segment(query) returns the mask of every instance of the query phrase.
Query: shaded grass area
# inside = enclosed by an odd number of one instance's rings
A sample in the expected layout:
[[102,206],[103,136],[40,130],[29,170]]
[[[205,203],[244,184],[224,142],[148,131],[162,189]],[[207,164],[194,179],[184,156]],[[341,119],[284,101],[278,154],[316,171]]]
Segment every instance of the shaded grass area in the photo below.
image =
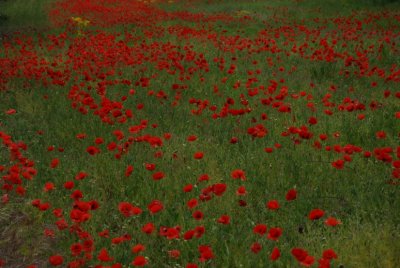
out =
[[[344,0],[327,0],[323,2],[318,1],[296,0],[295,1],[291,0],[271,1],[259,0],[250,1],[244,0],[236,0],[232,1],[226,0],[214,0],[212,1],[197,0],[193,1],[180,1],[173,5],[164,3],[158,4],[164,9],[170,11],[178,11],[182,10],[194,12],[216,13],[220,12],[229,13],[234,13],[240,10],[245,10],[254,13],[263,14],[267,17],[278,13],[283,10],[289,11],[292,19],[299,19],[310,18],[314,16],[328,17],[340,14],[344,16],[351,14],[354,10],[375,10],[385,8],[400,8],[400,1],[396,0],[362,0],[358,1]],[[312,13],[309,11],[315,11]]]
[[29,34],[35,30],[41,30],[49,28],[47,17],[47,9],[50,3],[54,2],[54,0],[0,0],[0,35],[9,35],[15,32],[21,32],[25,34]]
[[47,257],[48,253],[56,244],[56,239],[51,237],[46,237],[43,232],[44,228],[54,231],[56,226],[44,225],[42,216],[36,212],[29,206],[25,205],[26,200],[22,200],[18,201],[14,200],[12,202],[6,205],[0,204],[0,259],[6,263],[6,265],[1,267],[12,268],[19,268],[26,267],[29,265],[37,265],[37,267],[47,267]]

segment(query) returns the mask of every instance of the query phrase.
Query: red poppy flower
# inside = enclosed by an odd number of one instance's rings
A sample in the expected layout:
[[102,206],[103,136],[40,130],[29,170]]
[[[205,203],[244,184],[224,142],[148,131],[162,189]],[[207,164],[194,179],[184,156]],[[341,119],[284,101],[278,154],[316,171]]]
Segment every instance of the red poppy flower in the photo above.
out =
[[264,151],[268,153],[272,153],[274,150],[275,149],[271,147],[268,147],[264,148]]
[[125,176],[128,177],[131,175],[134,169],[135,168],[131,165],[128,165],[125,171]]
[[54,238],[55,236],[54,230],[53,230],[46,228],[44,230],[44,235],[48,237]]
[[191,184],[187,184],[189,185],[184,186],[183,191],[186,192],[191,192],[193,188],[193,185]]
[[56,168],[59,164],[59,162],[60,162],[58,158],[54,158],[54,160],[53,158],[50,164],[51,169],[52,168]]
[[257,224],[253,229],[253,233],[261,235],[264,235],[267,231],[267,225],[263,224]]
[[83,198],[83,195],[81,191],[77,189],[78,190],[74,190],[71,195],[71,198],[77,200]]
[[200,255],[200,259],[199,257],[200,262],[204,262],[210,259],[214,258],[214,255],[212,250],[210,246],[204,245],[200,245],[198,248]]
[[248,206],[247,205],[247,202],[244,200],[240,200],[238,201],[239,205],[239,206],[244,207]]
[[124,237],[116,237],[111,239],[111,242],[113,245],[117,245],[122,243],[126,241],[125,240]]
[[343,156],[343,159],[347,162],[351,162],[352,160],[351,156],[346,154]]
[[237,170],[232,171],[231,176],[233,179],[241,179],[242,181],[246,180],[245,172],[244,171],[240,169],[235,169]]
[[290,189],[287,193],[285,198],[286,198],[287,201],[291,201],[296,199],[297,197],[297,193],[296,189]]
[[217,222],[223,224],[227,225],[228,224],[230,223],[230,217],[227,215],[222,215],[218,220],[217,218]]
[[89,213],[82,211],[79,209],[72,209],[70,213],[70,218],[76,223],[81,223],[86,221],[90,219],[91,215]]
[[82,180],[87,177],[87,173],[83,172],[79,172],[75,177],[75,180]]
[[319,219],[323,217],[325,213],[323,210],[319,209],[313,209],[309,214],[309,219],[311,220],[315,220]]
[[97,137],[94,142],[98,145],[99,145],[103,143],[104,143],[104,139],[100,137]]
[[262,247],[262,245],[257,242],[254,242],[251,246],[250,248],[253,253],[257,254],[261,251]]
[[329,137],[325,134],[320,134],[319,137],[321,141],[324,141]]
[[94,210],[98,209],[100,205],[99,205],[98,201],[94,200],[89,201],[88,203],[90,206],[90,210]]
[[203,174],[199,176],[198,180],[199,182],[206,181],[207,181],[211,178],[207,175],[209,174]]
[[294,248],[291,250],[291,254],[297,259],[297,261],[301,262],[301,261],[305,260],[308,255],[308,252],[300,248]]
[[10,109],[5,112],[7,115],[11,115],[16,113],[16,110],[14,109]]
[[227,187],[226,184],[222,183],[217,183],[213,185],[212,188],[213,193],[218,196],[222,196],[224,192],[225,192]]
[[59,266],[63,264],[63,257],[59,255],[52,255],[54,256],[50,256],[49,259],[49,263],[53,266]]
[[145,224],[142,228],[142,232],[146,233],[147,234],[151,234],[155,229],[155,227],[153,223],[149,223]]
[[116,140],[122,140],[124,137],[124,133],[120,130],[114,130],[113,132],[114,136],[118,139]]
[[110,230],[106,229],[102,231],[97,234],[101,237],[108,238],[109,236],[109,231]]
[[72,181],[68,181],[64,183],[64,187],[65,189],[70,190],[74,187],[74,182]]
[[365,114],[359,114],[357,117],[358,120],[364,120],[365,118]]
[[39,204],[39,205],[38,207],[40,211],[44,211],[48,210],[51,206],[50,203],[46,202],[47,203],[43,203]]
[[197,152],[194,154],[194,158],[197,159],[202,159],[204,157],[204,153],[202,152]]
[[94,155],[100,153],[100,149],[96,148],[98,147],[93,146],[89,146],[86,151],[91,155]]
[[306,267],[308,267],[312,266],[315,261],[315,258],[313,256],[307,255],[305,259],[299,263],[302,263],[300,264]]
[[196,233],[195,230],[188,230],[188,231],[184,233],[183,237],[185,240],[189,240],[193,238],[193,237]]
[[267,208],[271,210],[275,210],[279,209],[280,205],[279,207],[279,204],[277,200],[272,200],[267,203]]
[[80,255],[83,249],[83,246],[79,243],[75,243],[71,245],[70,248],[71,253],[73,256],[77,256]]
[[317,118],[315,117],[310,117],[308,121],[308,122],[310,125],[314,125],[317,124]]
[[154,181],[155,180],[160,180],[164,178],[165,176],[166,175],[162,172],[157,172],[152,175]]
[[171,139],[172,135],[171,133],[164,133],[164,135],[163,135],[165,140],[167,140]]
[[44,191],[47,192],[51,191],[55,189],[54,183],[50,182],[47,182],[46,184],[45,182]]
[[196,207],[198,204],[198,200],[195,198],[191,199],[187,202],[187,205],[190,209]]
[[245,186],[239,186],[236,192],[237,195],[246,195],[247,191],[246,193],[246,189]]
[[386,137],[386,133],[383,131],[379,131],[376,133],[376,137],[379,139],[385,139]]
[[111,257],[105,248],[102,248],[99,253],[97,259],[101,261],[102,262],[110,262],[114,260],[115,259]]
[[136,244],[138,245],[133,246],[131,250],[133,254],[134,253],[135,254],[145,250],[145,246],[141,244]]
[[145,166],[146,170],[153,171],[155,169],[156,165],[151,163],[145,163]]
[[172,239],[178,239],[180,235],[179,232],[180,234],[180,227],[178,226],[176,227],[167,228],[165,235],[167,239],[171,240]]
[[331,267],[330,260],[322,258],[318,260],[319,265],[318,268],[329,268]]
[[136,207],[131,204],[127,202],[121,202],[118,207],[119,211],[126,217],[129,217],[134,215],[138,215],[142,213],[142,210],[138,207]]
[[254,137],[255,138],[261,138],[267,135],[268,131],[262,124],[259,124],[253,127],[248,128],[247,133]]
[[326,249],[328,250],[324,250],[323,253],[323,258],[326,259],[330,260],[333,259],[337,259],[338,257],[334,250],[332,249]]
[[341,222],[335,218],[333,217],[329,217],[325,220],[325,224],[328,226],[332,226],[333,227],[338,225],[342,223]]
[[180,257],[181,253],[179,250],[175,249],[173,250],[169,250],[168,253],[169,256],[174,259],[178,259]]
[[132,262],[132,265],[137,266],[139,267],[144,266],[148,263],[147,259],[143,256],[136,256]]
[[278,258],[279,260],[280,254],[280,250],[276,247],[275,246],[270,255],[270,259],[273,261],[277,260]]
[[94,249],[94,241],[90,239],[86,239],[83,243],[83,250],[87,252],[93,251]]
[[57,209],[53,209],[53,212],[52,210],[54,216],[58,218],[62,217],[63,213],[63,210],[60,208],[55,208]]
[[397,168],[393,170],[392,173],[392,177],[398,179],[400,179],[400,168]]
[[400,160],[396,160],[392,162],[392,166],[397,169],[400,168]]
[[365,158],[368,158],[372,156],[372,153],[368,151],[365,151],[363,155],[364,155]]
[[198,210],[194,212],[193,213],[192,215],[194,219],[199,220],[203,219],[204,215],[201,211]]
[[191,135],[187,137],[187,141],[192,142],[197,140],[197,136],[193,135]]
[[153,200],[148,206],[149,211],[153,214],[154,214],[160,211],[164,208],[162,203],[160,202],[162,201],[157,200]]
[[331,163],[334,168],[339,169],[343,169],[344,165],[344,160],[340,159]]
[[271,228],[268,233],[267,238],[271,240],[277,241],[282,234],[282,229],[278,227],[274,228]]

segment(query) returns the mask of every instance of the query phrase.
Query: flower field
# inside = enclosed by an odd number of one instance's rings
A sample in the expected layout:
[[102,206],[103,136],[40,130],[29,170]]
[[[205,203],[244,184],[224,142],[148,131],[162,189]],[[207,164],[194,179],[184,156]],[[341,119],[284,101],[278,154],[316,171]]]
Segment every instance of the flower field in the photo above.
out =
[[[1,2],[11,23],[16,17],[22,25],[0,29],[0,242],[0,267],[186,267],[400,267],[400,43],[400,5],[383,1],[325,1],[323,6],[317,0],[247,1],[200,0],[182,1],[87,0],[25,1]],[[29,13],[38,23],[31,22]]]

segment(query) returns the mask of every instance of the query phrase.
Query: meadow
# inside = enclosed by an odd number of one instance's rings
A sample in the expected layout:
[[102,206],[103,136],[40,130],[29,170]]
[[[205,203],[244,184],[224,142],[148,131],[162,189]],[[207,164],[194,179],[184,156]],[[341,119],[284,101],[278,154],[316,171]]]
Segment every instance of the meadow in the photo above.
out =
[[284,0],[236,0],[144,1],[122,0],[13,0],[0,3],[0,267],[113,267],[342,267],[400,267],[400,21],[400,4],[395,1],[374,0],[350,1]]

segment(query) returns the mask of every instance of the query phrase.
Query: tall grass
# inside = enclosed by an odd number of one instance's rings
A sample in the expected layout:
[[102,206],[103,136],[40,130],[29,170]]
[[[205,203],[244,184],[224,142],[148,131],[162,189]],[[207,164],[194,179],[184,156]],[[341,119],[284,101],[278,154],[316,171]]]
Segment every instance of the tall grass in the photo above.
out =
[[[333,248],[339,255],[333,267],[398,267],[400,244],[400,198],[399,187],[386,184],[391,168],[374,159],[355,155],[342,171],[334,169],[330,164],[340,155],[313,148],[313,143],[322,132],[329,135],[328,141],[322,145],[356,144],[368,151],[378,147],[398,145],[398,124],[393,115],[398,109],[398,100],[393,95],[398,90],[393,83],[392,95],[389,99],[382,98],[387,85],[382,82],[373,90],[370,85],[373,78],[339,76],[343,62],[310,61],[295,55],[288,56],[272,54],[268,52],[248,53],[245,49],[234,53],[222,52],[206,41],[167,35],[144,38],[141,29],[136,28],[140,41],[129,40],[129,47],[134,47],[151,59],[153,51],[141,51],[140,44],[172,44],[178,46],[169,55],[185,53],[184,45],[203,55],[210,66],[210,72],[195,73],[189,81],[157,70],[153,62],[145,61],[138,67],[125,66],[116,68],[120,73],[106,79],[127,79],[134,82],[157,73],[149,88],[133,85],[112,85],[106,96],[117,101],[126,95],[124,106],[134,110],[135,117],[126,124],[106,125],[91,113],[83,115],[71,107],[68,93],[73,84],[86,83],[81,75],[63,87],[34,84],[24,87],[24,79],[15,79],[8,84],[8,90],[0,92],[0,130],[10,134],[17,141],[24,141],[28,144],[27,157],[35,160],[39,175],[28,185],[26,199],[12,200],[17,220],[23,211],[30,215],[35,232],[26,232],[27,225],[20,221],[0,232],[0,254],[11,243],[13,232],[19,235],[14,252],[7,251],[7,260],[13,265],[19,265],[17,256],[28,255],[24,263],[48,264],[43,250],[49,255],[62,252],[67,261],[72,260],[69,247],[79,239],[67,232],[57,234],[57,240],[40,240],[42,224],[55,229],[51,212],[44,214],[25,208],[34,199],[51,200],[53,208],[64,208],[67,219],[73,202],[63,185],[82,170],[90,174],[84,181],[75,181],[76,187],[84,193],[84,200],[98,200],[102,206],[92,213],[90,222],[82,224],[87,232],[93,235],[96,246],[93,263],[100,248],[106,247],[117,260],[126,263],[132,262],[131,247],[139,242],[146,245],[151,267],[184,267],[188,260],[198,261],[197,244],[211,244],[217,258],[201,266],[220,267],[298,267],[290,252],[293,247],[304,247],[318,259],[324,249]],[[326,1],[323,7],[319,1],[198,1],[159,5],[168,10],[187,10],[209,14],[224,12],[234,15],[241,10],[248,10],[253,22],[217,22],[210,28],[219,34],[226,29],[226,35],[239,35],[250,38],[269,27],[275,29],[300,22],[311,29],[324,26],[322,34],[332,34],[338,27],[331,22],[315,23],[314,18],[331,18],[353,13],[354,9],[371,11],[372,2],[364,5],[350,1]],[[249,97],[243,87],[249,77],[248,70],[262,69],[262,74],[257,75],[257,84],[268,86],[271,80],[283,80],[292,95],[306,90],[314,99],[290,99],[292,112],[284,114]],[[12,31],[32,27],[43,30],[48,26],[45,11],[51,0],[33,1],[1,1],[2,12],[10,18],[3,30]],[[160,149],[138,142],[118,161],[105,145],[116,138],[111,131],[122,128],[128,136],[128,127],[139,123],[144,118],[157,125],[146,130],[148,134],[162,137],[167,132],[173,135]],[[206,100],[221,109],[229,96],[236,101],[236,107],[240,107],[241,92],[250,102],[253,112],[238,117],[230,116],[213,120],[209,109],[195,117],[190,111],[196,107],[188,102],[192,98]],[[337,111],[331,116],[326,115],[321,100],[332,85],[337,87],[331,101],[339,105],[345,97],[358,100],[368,105],[373,99],[383,103],[383,108],[373,111],[367,110],[365,122],[358,120],[355,113]],[[185,231],[202,224],[208,233],[197,241],[167,240],[160,236],[143,234],[140,230],[146,222],[154,222],[157,227],[178,225]],[[55,68],[62,70],[68,66],[66,51],[93,36],[105,38],[89,28],[80,40],[75,33],[68,33],[65,46],[48,51],[42,47],[33,47],[39,56],[49,60],[64,61]],[[218,182],[226,183],[228,187],[225,195],[199,205],[206,217],[196,222],[186,204],[189,199],[198,197],[203,187]],[[166,209],[157,214],[144,213],[138,217],[124,218],[117,210],[119,202],[126,201],[139,205],[144,209],[154,199],[161,199]],[[126,26],[114,26],[105,30],[116,38],[96,52],[95,47],[81,47],[91,52],[74,51],[82,58],[94,55],[93,63],[103,51],[111,51],[123,43]],[[315,135],[312,140],[302,140],[298,146],[289,138],[282,137],[282,131],[293,125],[307,125]],[[258,223],[265,223],[269,227],[282,226],[284,233],[279,242],[258,238],[251,230]],[[322,221],[311,221],[306,217],[312,208],[322,208],[328,214],[341,220],[342,224],[334,228],[325,226]],[[125,244],[110,246],[110,241],[96,235],[106,228],[113,237],[132,233],[132,240]],[[228,68],[233,56],[238,58],[238,71],[229,77],[213,59],[217,57],[224,57]],[[170,89],[174,83],[189,84],[189,89],[182,92],[180,105],[172,108],[169,102],[174,96]],[[266,125],[269,134],[263,138],[253,138],[246,132],[256,121]],[[167,174],[165,179],[155,182],[144,165],[151,162]],[[92,157],[84,150],[100,136],[107,142],[99,146],[103,152]],[[183,25],[193,28],[204,25],[178,21],[159,22],[159,27]],[[269,261],[269,253],[276,244],[280,247],[283,256],[276,262]],[[230,177],[234,169],[245,169],[247,181],[234,180]],[[388,52],[377,63],[384,67],[390,66],[396,53]],[[298,200],[286,203],[285,194],[290,188],[298,189]],[[267,211],[265,203],[276,198],[282,206],[278,211]],[[149,94],[149,90],[170,92],[168,100],[159,100]],[[41,244],[37,261],[32,256],[32,251],[27,250],[33,240]],[[216,221],[223,213],[232,216],[232,225],[217,225]],[[8,210],[0,206],[0,225],[13,218]],[[260,254],[252,254],[249,245],[258,240],[264,247]],[[181,249],[181,259],[168,258],[167,250]],[[245,185],[249,195],[240,198],[235,192],[240,185]],[[43,192],[45,182],[53,182],[56,186],[55,191]],[[387,140],[378,140],[375,136],[380,129],[388,132]],[[182,187],[188,184],[196,184],[192,193],[183,193]],[[207,173],[212,179],[208,182],[197,182],[198,176]],[[349,41],[347,48],[334,48],[353,52],[359,48]],[[60,165],[53,170],[48,164],[56,157],[60,159]],[[318,124],[310,127],[307,120],[314,115],[318,117]],[[192,159],[197,150],[206,153],[203,160]],[[128,164],[135,168],[130,177],[123,175]],[[374,36],[366,38],[365,44],[379,42]],[[199,139],[191,144],[186,138],[196,134]],[[302,45],[305,35],[298,34],[295,41]],[[305,107],[308,102],[316,104],[315,112]],[[3,153],[0,164],[8,164],[8,156]],[[285,47],[285,40],[276,37],[279,47]],[[233,83],[242,81],[242,88],[232,89]],[[16,115],[5,114],[9,108],[17,109]],[[213,93],[214,85],[218,85],[221,97]],[[264,151],[267,146],[276,149],[270,155]],[[269,56],[276,63],[272,66],[265,64]],[[163,151],[163,158],[154,158],[156,151]],[[238,206],[239,199],[245,199],[248,206]],[[76,138],[77,133],[86,133],[87,139]],[[268,113],[268,120],[260,120],[261,113]],[[229,143],[232,137],[240,138],[237,144]],[[93,88],[87,91],[100,101]],[[144,103],[144,110],[135,109],[139,103]],[[137,89],[134,95],[127,94],[130,88]],[[97,81],[86,84],[96,88]],[[287,71],[294,67],[298,68],[292,74]],[[283,145],[280,149],[273,147],[277,143]],[[228,82],[220,82],[227,75]],[[388,26],[393,22],[383,19]],[[65,32],[65,27],[54,31]],[[312,48],[320,43],[309,43]],[[55,150],[49,151],[48,146],[54,146]],[[24,242],[23,237],[33,236]]]

